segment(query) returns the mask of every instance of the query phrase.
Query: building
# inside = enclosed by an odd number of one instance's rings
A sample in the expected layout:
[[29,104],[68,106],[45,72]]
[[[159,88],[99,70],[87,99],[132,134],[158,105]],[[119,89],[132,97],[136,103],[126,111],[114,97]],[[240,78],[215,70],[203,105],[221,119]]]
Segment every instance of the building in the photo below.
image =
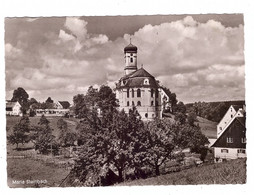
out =
[[239,105],[231,105],[226,113],[217,126],[217,137],[220,136],[220,135],[225,129],[232,121],[236,116],[241,116],[242,118],[244,114],[244,110],[245,108],[243,106]]
[[14,102],[7,100],[6,103],[6,115],[13,116],[22,116],[22,114],[21,107],[22,107],[18,101]]
[[228,159],[245,158],[246,156],[246,128],[245,123],[246,119],[245,112],[245,108],[240,106],[236,106],[232,105],[228,110],[221,121],[220,122],[217,127],[218,132],[217,133],[217,138],[216,140],[211,147],[215,148],[214,149],[215,160]]
[[141,66],[138,70],[137,61],[137,52],[138,48],[131,43],[124,48],[125,67],[124,68],[124,77],[120,78],[116,85],[116,96],[119,101],[120,109],[124,109],[127,114],[131,108],[135,106],[141,116],[142,120],[151,120],[155,118],[155,117],[162,118],[162,113],[164,108],[170,105],[168,104],[169,100],[169,97],[157,80]]
[[50,109],[52,108],[48,109],[37,109],[35,110],[36,114],[36,116],[43,116],[41,115],[48,116],[65,116],[70,114],[70,103],[67,101],[57,101],[54,106],[56,108]]

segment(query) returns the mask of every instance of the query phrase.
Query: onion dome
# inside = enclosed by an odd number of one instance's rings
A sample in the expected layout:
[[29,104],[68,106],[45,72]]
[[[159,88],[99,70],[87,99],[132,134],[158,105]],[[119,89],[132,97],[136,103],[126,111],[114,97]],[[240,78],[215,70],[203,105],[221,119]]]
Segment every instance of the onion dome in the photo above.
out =
[[137,52],[137,47],[130,43],[129,45],[124,48],[124,53],[129,52]]

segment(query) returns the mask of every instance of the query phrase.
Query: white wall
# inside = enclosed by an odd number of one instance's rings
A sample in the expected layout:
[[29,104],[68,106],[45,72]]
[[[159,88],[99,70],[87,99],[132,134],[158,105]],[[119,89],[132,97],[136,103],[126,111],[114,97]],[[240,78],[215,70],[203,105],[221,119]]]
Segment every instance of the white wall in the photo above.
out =
[[[214,157],[217,158],[230,159],[245,158],[246,156],[246,152],[245,154],[241,153],[238,153],[238,148],[214,148]],[[222,153],[221,150],[223,149],[227,149],[228,151],[228,153]]]

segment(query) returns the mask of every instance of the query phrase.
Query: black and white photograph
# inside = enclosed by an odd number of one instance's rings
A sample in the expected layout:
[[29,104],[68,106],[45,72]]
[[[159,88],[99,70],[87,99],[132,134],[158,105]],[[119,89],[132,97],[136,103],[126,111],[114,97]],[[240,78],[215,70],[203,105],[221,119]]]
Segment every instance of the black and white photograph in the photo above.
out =
[[90,15],[85,13],[83,15],[49,16],[4,16],[4,33],[5,119],[6,177],[6,187],[11,188],[78,188],[104,187],[162,186],[247,185],[247,160],[251,151],[246,146],[248,142],[246,120],[249,116],[246,111],[249,105],[246,100],[245,17],[243,12],[217,13],[148,14]]

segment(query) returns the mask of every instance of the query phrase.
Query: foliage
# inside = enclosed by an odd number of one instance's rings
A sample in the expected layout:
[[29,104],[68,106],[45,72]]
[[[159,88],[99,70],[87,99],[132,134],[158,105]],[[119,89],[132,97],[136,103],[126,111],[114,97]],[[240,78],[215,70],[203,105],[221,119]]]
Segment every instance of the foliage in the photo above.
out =
[[58,140],[59,140],[60,144],[60,145],[65,146],[69,146],[74,145],[74,143],[77,139],[77,138],[76,134],[72,132],[68,129],[67,122],[61,118],[57,121],[57,126],[60,131],[59,133],[60,133]]
[[223,102],[196,102],[192,104],[186,104],[188,112],[193,112],[198,116],[202,117],[215,122],[219,122],[221,119],[223,117],[230,106],[231,105],[244,105],[245,103],[245,101],[227,101]]
[[35,144],[35,150],[37,150],[42,154],[48,154],[50,149],[50,152],[53,154],[57,154],[58,152],[58,145],[56,141],[55,142],[55,137],[52,133],[52,130],[49,125],[50,122],[48,121],[44,115],[42,115],[38,124],[38,126],[34,126],[33,129],[34,135],[33,133],[32,138]]
[[146,163],[147,163],[152,166],[155,170],[156,175],[160,175],[159,168],[165,161],[165,160],[170,159],[174,148],[175,148],[174,137],[175,136],[174,127],[170,122],[164,119],[164,120],[159,119],[155,119],[155,120],[148,123],[147,126],[147,133],[146,131],[147,136],[146,151],[145,157]]
[[47,103],[54,103],[54,101],[50,98],[52,97],[48,97],[46,101],[44,102]]
[[21,143],[23,144],[29,142],[30,123],[29,118],[27,116],[23,116],[20,120],[16,125],[14,125],[13,129],[13,133],[8,136],[7,139],[11,144],[16,144],[16,148],[18,148],[18,144]]
[[194,126],[194,123],[197,119],[197,117],[195,113],[194,112],[190,112],[187,117],[187,121],[189,125]]
[[29,105],[28,104],[28,100],[29,96],[28,94],[23,88],[19,87],[18,88],[14,90],[12,99],[10,100],[13,101],[18,101],[21,105],[22,106],[21,109],[24,114],[26,113],[26,109],[27,110]]
[[[140,133],[140,130],[143,129],[143,123],[138,116],[134,109],[130,111],[128,116],[123,110],[119,112],[115,110],[113,113],[112,117],[105,120],[101,119],[112,115],[106,115],[101,118],[97,117],[96,116],[95,112],[91,112],[90,118],[94,118],[96,120],[88,120],[87,118],[82,121],[78,128],[80,129],[84,142],[84,146],[80,154],[74,169],[72,173],[78,177],[80,182],[83,182],[84,185],[89,185],[85,182],[91,175],[97,175],[93,180],[93,185],[99,185],[100,178],[103,174],[103,169],[109,170],[109,166],[113,166],[118,173],[118,181],[124,181],[124,176],[123,174],[127,167],[132,168],[136,166],[140,159],[137,153],[143,149],[140,146],[140,137],[144,135],[144,133]],[[108,121],[111,120],[111,123],[103,123],[103,121]],[[107,124],[107,127],[104,126]]]
[[176,113],[175,114],[175,121],[181,124],[184,124],[186,121],[186,115],[184,113],[178,112]]

